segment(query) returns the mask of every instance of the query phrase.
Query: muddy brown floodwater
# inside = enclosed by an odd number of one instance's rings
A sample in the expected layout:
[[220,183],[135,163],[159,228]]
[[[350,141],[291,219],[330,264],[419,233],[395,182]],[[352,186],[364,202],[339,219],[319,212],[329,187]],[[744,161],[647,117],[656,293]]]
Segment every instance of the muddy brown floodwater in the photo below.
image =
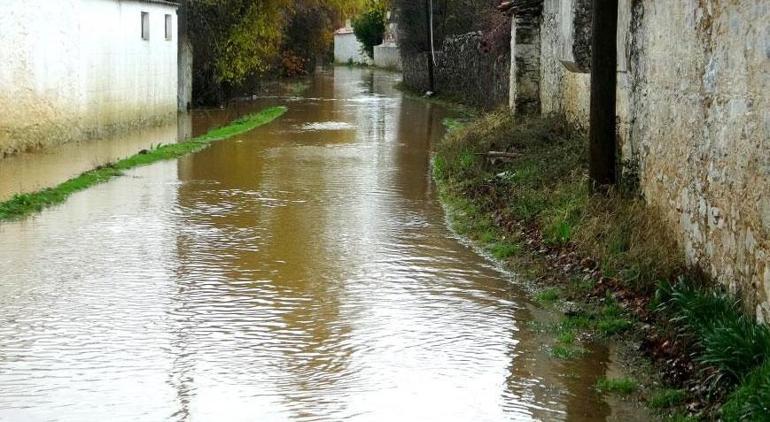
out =
[[549,356],[547,341],[530,326],[539,311],[530,305],[517,280],[483,259],[448,230],[429,175],[430,147],[441,135],[445,109],[405,98],[393,88],[397,75],[369,70],[340,68],[318,74],[301,98],[277,94],[219,111],[197,112],[191,117],[194,134],[266,105],[287,104],[289,112],[276,122],[183,159],[140,168],[123,177],[72,196],[65,204],[19,222],[0,223],[0,421],[463,421],[632,419],[595,392],[592,385],[612,366],[609,352],[599,346],[585,359],[563,362]]

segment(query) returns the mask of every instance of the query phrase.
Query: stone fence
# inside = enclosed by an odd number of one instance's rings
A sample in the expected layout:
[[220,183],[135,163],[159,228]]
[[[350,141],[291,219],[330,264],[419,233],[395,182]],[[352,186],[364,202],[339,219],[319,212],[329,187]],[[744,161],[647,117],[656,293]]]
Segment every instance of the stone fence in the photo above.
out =
[[[488,109],[508,104],[509,92],[509,83],[510,51],[505,51],[497,54],[484,52],[482,46],[482,37],[480,33],[473,32],[446,39],[440,50],[435,53],[434,91],[450,96],[462,97],[464,101]],[[414,54],[402,53],[405,86],[420,91],[428,91],[428,62],[431,53]]]

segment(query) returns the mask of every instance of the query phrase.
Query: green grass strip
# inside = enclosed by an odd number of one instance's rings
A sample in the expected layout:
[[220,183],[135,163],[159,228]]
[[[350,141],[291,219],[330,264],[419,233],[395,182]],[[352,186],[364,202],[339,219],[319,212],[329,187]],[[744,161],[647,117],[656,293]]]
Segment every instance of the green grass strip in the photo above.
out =
[[210,131],[204,135],[174,144],[162,145],[151,150],[146,150],[112,164],[98,167],[51,188],[47,188],[36,192],[16,195],[7,201],[0,203],[0,221],[15,220],[40,211],[48,207],[62,203],[72,194],[121,175],[125,170],[154,163],[160,161],[174,159],[206,148],[209,144],[248,132],[258,127],[271,122],[281,116],[288,110],[285,106],[266,108],[255,114],[248,115],[238,119],[227,125]]

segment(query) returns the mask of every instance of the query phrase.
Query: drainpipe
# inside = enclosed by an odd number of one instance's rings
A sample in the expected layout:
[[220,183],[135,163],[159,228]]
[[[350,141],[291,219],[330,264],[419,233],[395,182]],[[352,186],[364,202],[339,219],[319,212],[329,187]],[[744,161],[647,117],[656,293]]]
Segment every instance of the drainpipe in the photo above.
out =
[[590,122],[590,160],[589,173],[592,192],[605,192],[617,183],[616,105],[617,69],[617,34],[618,0],[593,0],[592,17],[591,87]]

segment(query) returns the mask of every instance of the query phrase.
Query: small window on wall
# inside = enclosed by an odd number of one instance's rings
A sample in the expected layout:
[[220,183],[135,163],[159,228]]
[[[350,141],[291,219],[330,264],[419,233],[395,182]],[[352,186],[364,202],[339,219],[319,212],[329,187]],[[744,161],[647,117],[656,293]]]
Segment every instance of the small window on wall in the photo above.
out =
[[165,17],[165,38],[168,42],[172,40],[172,15],[166,14]]
[[147,12],[141,12],[141,36],[143,40],[149,40],[150,38],[150,32],[149,13]]

